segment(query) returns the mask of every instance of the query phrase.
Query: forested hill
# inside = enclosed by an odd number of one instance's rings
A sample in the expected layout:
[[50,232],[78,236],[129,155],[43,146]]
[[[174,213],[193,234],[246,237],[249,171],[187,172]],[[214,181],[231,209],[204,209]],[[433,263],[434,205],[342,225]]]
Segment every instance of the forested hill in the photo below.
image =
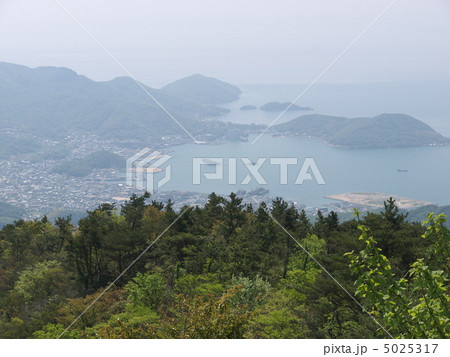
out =
[[28,137],[24,138],[19,136],[18,138],[5,135],[0,133],[0,159],[9,158],[7,157],[13,156],[30,153],[39,149],[41,145],[35,139]]
[[214,105],[234,101],[238,99],[241,93],[240,89],[237,87],[216,79],[198,74],[194,74],[194,75],[181,79],[169,84],[162,88],[163,92],[190,100],[198,103]]
[[435,131],[428,125],[408,115],[402,114],[383,114],[370,118],[348,118],[315,114],[310,115],[305,115],[274,127],[277,132],[292,135],[305,135],[321,139],[329,144],[341,147],[362,149],[367,148],[410,147],[436,145],[450,145],[450,139],[442,136]]
[[[0,62],[0,127],[24,129],[48,135],[64,135],[72,131],[94,133],[101,136],[139,139],[174,134],[185,135],[181,128],[130,78],[122,77],[106,82],[97,82],[78,74],[68,68],[40,67],[33,69],[23,66]],[[167,90],[154,89],[144,86],[147,91],[153,96],[178,120],[187,128],[194,132],[203,128],[202,119],[223,114],[226,110],[221,108],[205,105],[182,93],[178,97]],[[201,77],[195,81],[200,86],[205,86],[210,90],[213,79]],[[229,91],[225,85],[216,85],[216,95],[228,95]]]
[[62,163],[54,167],[52,171],[58,173],[76,177],[82,177],[87,175],[92,172],[93,169],[116,168],[119,169],[125,167],[125,158],[121,156],[108,151],[98,151],[81,158],[73,159]]
[[[407,217],[409,221],[414,222],[422,222],[426,220],[428,213],[432,212],[437,214],[440,213],[444,214],[448,217],[450,217],[450,205],[444,206],[430,205],[418,208],[408,211],[408,215]],[[450,228],[450,221],[448,221],[445,223],[448,228]]]
[[25,213],[25,210],[7,203],[1,202],[0,203],[0,228],[4,226],[6,224],[11,223],[15,220],[20,220]]
[[[391,199],[380,213],[368,213],[342,223],[333,211],[327,216],[320,214],[312,222],[305,214],[281,199],[274,200],[270,209],[264,202],[257,206],[244,205],[234,193],[227,198],[211,194],[205,207],[185,207],[179,212],[173,211],[173,203],[152,202],[148,195],[131,197],[119,210],[112,204],[103,204],[80,220],[76,228],[69,218],[57,218],[53,226],[47,218],[37,221],[17,221],[0,229],[0,338],[62,338],[388,338],[450,338],[448,280],[445,271],[448,265],[450,232],[443,224],[443,217],[430,217],[429,228],[408,221]],[[334,282],[316,261],[340,283]],[[372,313],[383,329],[367,314]],[[347,293],[358,299],[357,304]],[[311,254],[305,254],[300,244]],[[104,291],[114,281],[112,288]]]

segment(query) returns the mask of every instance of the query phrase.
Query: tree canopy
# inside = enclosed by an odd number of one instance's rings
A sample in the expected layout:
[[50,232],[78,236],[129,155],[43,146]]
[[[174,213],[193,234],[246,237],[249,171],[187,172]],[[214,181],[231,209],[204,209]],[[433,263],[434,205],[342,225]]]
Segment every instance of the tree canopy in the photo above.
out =
[[319,212],[314,221],[279,197],[270,204],[244,205],[236,193],[224,198],[213,193],[204,207],[186,207],[174,212],[172,202],[156,202],[147,194],[140,196],[134,195],[120,207],[102,203],[78,222],[71,222],[71,216],[58,218],[53,225],[46,219],[31,221],[19,220],[0,229],[0,338],[193,338],[382,338],[391,336],[401,338],[449,338],[448,274],[450,234],[443,215],[430,214],[425,224],[408,221],[393,200],[388,200],[380,213],[357,214],[351,221],[340,222],[335,211],[326,215]]

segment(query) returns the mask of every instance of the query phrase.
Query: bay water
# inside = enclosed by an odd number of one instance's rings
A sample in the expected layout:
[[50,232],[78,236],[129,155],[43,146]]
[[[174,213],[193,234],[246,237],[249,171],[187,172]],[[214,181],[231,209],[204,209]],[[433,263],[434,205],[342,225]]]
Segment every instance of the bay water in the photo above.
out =
[[[226,194],[240,190],[250,191],[259,187],[268,188],[270,196],[278,196],[314,207],[332,202],[324,196],[353,192],[379,192],[427,201],[442,205],[450,204],[450,147],[433,147],[366,149],[362,150],[335,148],[322,142],[302,137],[276,137],[266,134],[252,145],[252,136],[248,142],[227,142],[217,145],[203,145],[189,144],[173,147],[170,152],[171,157],[172,178],[161,190],[182,190]],[[419,84],[402,83],[354,84],[341,85],[333,84],[317,86],[300,99],[298,105],[314,107],[313,113],[317,113],[350,117],[373,116],[382,113],[403,113],[411,115],[428,124],[444,136],[450,136],[450,101],[446,100],[450,91],[450,85],[444,82]],[[280,113],[264,112],[260,110],[242,111],[238,109],[243,105],[250,104],[258,107],[270,101],[293,101],[302,89],[302,85],[249,85],[240,87],[243,92],[239,101],[225,105],[231,112],[220,119],[237,123],[270,124]],[[215,165],[201,165],[201,184],[193,184],[193,158],[223,158],[223,179],[206,179],[203,174],[216,171]],[[309,169],[313,180],[305,180],[302,185],[294,184],[305,158],[313,158],[326,184],[320,185]],[[260,158],[266,158],[259,171],[266,182],[260,185],[250,174],[251,181],[246,184],[241,183],[249,173],[241,158],[249,158],[254,164]],[[289,165],[287,184],[280,184],[280,165],[270,165],[270,158],[297,158],[298,165]],[[286,113],[278,122],[290,120],[307,112],[296,111]],[[229,173],[233,168],[233,158],[236,158],[236,184],[230,184]]]

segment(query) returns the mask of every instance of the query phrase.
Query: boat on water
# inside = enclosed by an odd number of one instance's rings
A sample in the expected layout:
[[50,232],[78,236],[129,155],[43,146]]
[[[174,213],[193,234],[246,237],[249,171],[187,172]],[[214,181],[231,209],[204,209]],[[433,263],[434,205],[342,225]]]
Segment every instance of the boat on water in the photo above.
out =
[[408,172],[408,170],[406,169],[397,169],[397,172]]

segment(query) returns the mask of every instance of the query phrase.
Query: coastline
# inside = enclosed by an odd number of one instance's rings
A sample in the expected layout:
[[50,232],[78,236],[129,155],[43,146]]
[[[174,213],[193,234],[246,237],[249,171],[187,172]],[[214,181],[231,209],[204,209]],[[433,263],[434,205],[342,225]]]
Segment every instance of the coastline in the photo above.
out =
[[361,192],[359,193],[348,193],[325,196],[323,197],[330,199],[366,207],[373,208],[383,208],[385,201],[392,197],[400,209],[412,209],[416,208],[430,205],[434,205],[436,203],[414,199],[385,193],[371,192]]

